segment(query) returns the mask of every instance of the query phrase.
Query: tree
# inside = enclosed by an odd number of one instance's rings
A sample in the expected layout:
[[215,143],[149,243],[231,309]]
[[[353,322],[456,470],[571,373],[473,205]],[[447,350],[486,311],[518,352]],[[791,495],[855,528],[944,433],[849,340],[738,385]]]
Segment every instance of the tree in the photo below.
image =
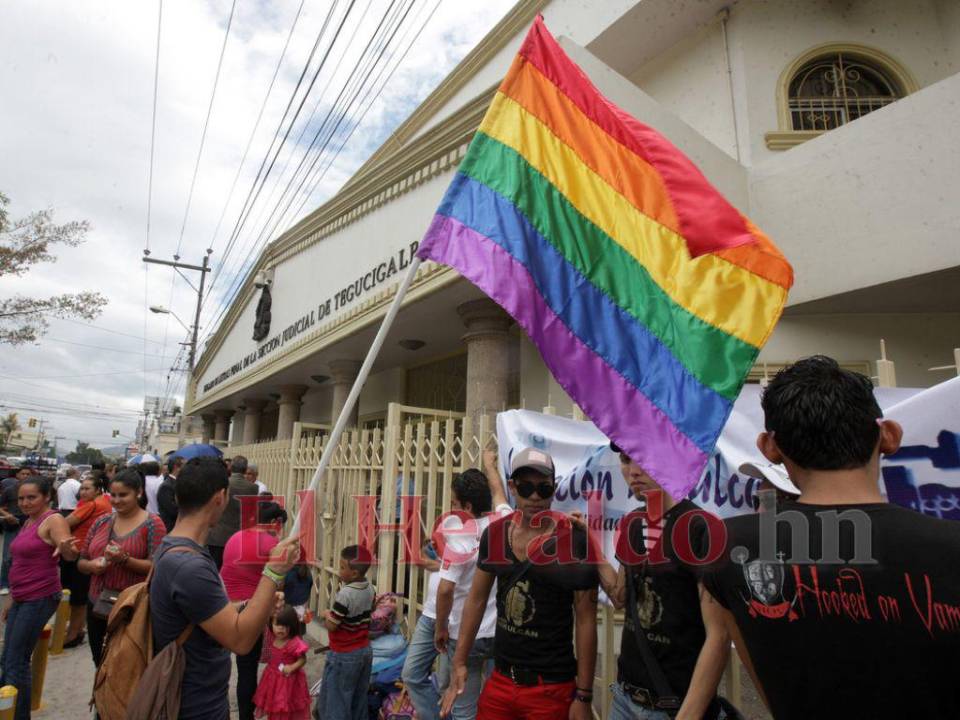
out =
[[104,461],[104,456],[101,450],[89,447],[89,443],[78,441],[76,450],[67,454],[65,459],[68,463],[75,464],[92,464]]
[[[38,211],[19,219],[10,219],[7,209],[10,200],[0,192],[0,278],[7,276],[19,277],[25,275],[36,263],[57,261],[51,250],[57,245],[76,246],[82,243],[90,227],[86,221],[74,221],[59,225],[52,223],[53,211],[49,209]],[[48,327],[47,317],[94,319],[99,315],[107,301],[106,297],[96,292],[81,292],[41,298],[29,297],[17,294],[0,301],[0,343],[18,345],[35,341],[45,333]]]
[[0,421],[0,449],[5,448],[8,441],[11,435],[21,429],[19,422],[17,413],[10,413]]

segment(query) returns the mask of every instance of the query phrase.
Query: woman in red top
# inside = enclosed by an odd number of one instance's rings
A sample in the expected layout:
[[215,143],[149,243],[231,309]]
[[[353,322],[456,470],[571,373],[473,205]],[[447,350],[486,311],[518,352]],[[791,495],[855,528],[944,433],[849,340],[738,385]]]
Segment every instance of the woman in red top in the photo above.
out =
[[104,590],[118,592],[144,580],[152,565],[152,556],[165,534],[165,527],[160,517],[145,510],[144,476],[136,468],[129,468],[117,473],[110,485],[110,500],[115,512],[112,516],[101,516],[90,529],[85,540],[78,565],[81,572],[91,575],[87,611],[87,622],[92,656],[95,664],[99,665],[106,632],[106,617],[93,612],[97,602]]
[[58,555],[71,560],[77,557],[76,543],[63,516],[50,508],[52,489],[50,481],[36,475],[22,480],[18,490],[18,506],[27,519],[11,547],[12,564],[9,577],[11,601],[3,610],[2,618],[6,625],[2,655],[0,678],[0,685],[13,685],[18,690],[15,720],[28,720],[30,716],[31,694],[31,655],[43,628],[59,604],[61,592],[58,564]]
[[[258,503],[258,525],[237,532],[229,538],[224,548],[221,575],[228,598],[234,602],[247,601],[252,597],[262,576],[263,569],[270,553],[279,541],[278,537],[287,519],[287,512],[273,501]],[[263,638],[261,637],[249,653],[236,656],[237,674],[237,699],[239,720],[253,720],[255,709],[253,699],[257,686],[258,666],[262,651]]]
[[[97,478],[88,474],[81,482],[79,493],[80,500],[76,509],[66,518],[79,547],[83,546],[86,536],[97,519],[112,512],[110,498],[104,495]],[[83,643],[90,581],[90,576],[79,571],[77,563],[66,563],[62,564],[61,580],[64,587],[70,590],[70,604],[71,612],[68,630],[63,648],[73,648]]]

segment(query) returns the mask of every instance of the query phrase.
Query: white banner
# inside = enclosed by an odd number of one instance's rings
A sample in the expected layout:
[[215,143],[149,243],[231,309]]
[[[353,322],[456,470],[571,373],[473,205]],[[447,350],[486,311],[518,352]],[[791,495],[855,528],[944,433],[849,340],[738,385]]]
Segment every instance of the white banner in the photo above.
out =
[[[960,519],[960,377],[926,390],[878,387],[875,392],[884,415],[901,423],[905,431],[902,451],[883,460],[881,488],[891,501],[940,517]],[[500,412],[497,423],[502,475],[506,478],[511,455],[525,447],[537,447],[552,455],[557,470],[558,486],[553,507],[559,511],[586,510],[583,492],[600,489],[604,498],[605,529],[613,530],[622,515],[638,506],[621,477],[618,458],[609,450],[607,439],[593,424],[524,410]],[[744,462],[765,462],[754,444],[763,427],[759,385],[746,385],[743,390],[704,473],[690,497],[697,505],[724,518],[754,510],[759,502],[755,492],[759,481],[741,475],[737,469]],[[608,558],[611,554],[612,533],[607,533]]]

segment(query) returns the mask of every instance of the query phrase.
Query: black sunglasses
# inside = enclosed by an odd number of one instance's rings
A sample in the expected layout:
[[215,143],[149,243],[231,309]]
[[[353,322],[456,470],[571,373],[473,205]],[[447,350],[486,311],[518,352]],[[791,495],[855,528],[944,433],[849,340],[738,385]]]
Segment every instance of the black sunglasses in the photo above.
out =
[[552,497],[555,491],[555,486],[553,482],[544,480],[537,482],[526,479],[515,479],[514,484],[517,492],[519,496],[525,499],[530,497],[535,491],[541,499],[548,499]]

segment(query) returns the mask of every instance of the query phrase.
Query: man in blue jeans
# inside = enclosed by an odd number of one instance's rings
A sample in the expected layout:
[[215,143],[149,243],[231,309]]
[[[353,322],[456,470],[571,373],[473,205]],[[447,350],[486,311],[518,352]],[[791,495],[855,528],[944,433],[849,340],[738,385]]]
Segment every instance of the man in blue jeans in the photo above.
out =
[[[451,509],[465,520],[461,531],[452,531],[439,575],[440,581],[437,596],[437,613],[434,638],[437,649],[447,654],[448,661],[452,663],[456,648],[463,608],[477,567],[477,551],[480,537],[491,521],[511,513],[496,463],[496,451],[489,450],[484,453],[484,474],[472,468],[457,476],[452,483],[453,497]],[[493,642],[497,622],[496,592],[489,597],[481,625],[467,661],[468,677],[462,693],[455,699],[450,716],[455,720],[472,720],[476,717],[478,701],[485,677],[489,672],[493,657]]]
[[[440,563],[437,558],[423,555],[418,565],[429,572],[422,612],[413,632],[402,671],[401,678],[417,713],[418,720],[439,720],[439,697],[438,690],[442,692],[448,683],[449,669],[445,656],[441,656],[437,671],[438,684],[435,686],[431,677],[434,664],[439,654],[434,645],[434,637],[436,617],[437,592],[440,581],[439,573]],[[431,544],[429,552],[436,554]]]

